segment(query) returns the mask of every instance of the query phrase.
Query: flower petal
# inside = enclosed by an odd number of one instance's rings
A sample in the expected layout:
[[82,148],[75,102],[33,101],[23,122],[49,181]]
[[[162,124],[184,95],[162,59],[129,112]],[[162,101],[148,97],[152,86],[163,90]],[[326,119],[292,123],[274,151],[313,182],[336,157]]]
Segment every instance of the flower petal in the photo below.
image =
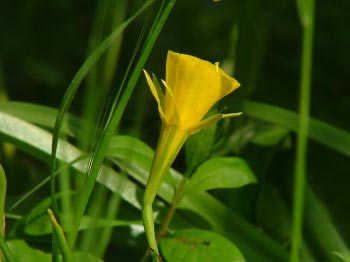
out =
[[196,125],[192,126],[187,129],[190,134],[193,134],[201,130],[217,123],[220,119],[234,117],[239,116],[243,113],[241,112],[237,112],[239,113],[220,114],[217,114],[207,118],[201,121]]
[[158,105],[158,109],[160,116],[163,121],[167,121],[167,119],[164,113],[163,106],[164,108],[164,94],[154,74],[153,77],[153,81],[146,70],[143,70],[148,84],[153,95],[156,100]]
[[[173,94],[176,111],[180,117],[178,125],[183,129],[196,125],[205,115],[216,102],[236,89],[240,85],[235,79],[228,76],[223,70],[218,67],[218,64],[214,64],[189,55],[175,53],[169,50],[166,65],[166,82],[171,89]],[[165,97],[165,105],[164,112],[167,117],[171,118],[172,110],[168,107],[170,98],[167,91]]]

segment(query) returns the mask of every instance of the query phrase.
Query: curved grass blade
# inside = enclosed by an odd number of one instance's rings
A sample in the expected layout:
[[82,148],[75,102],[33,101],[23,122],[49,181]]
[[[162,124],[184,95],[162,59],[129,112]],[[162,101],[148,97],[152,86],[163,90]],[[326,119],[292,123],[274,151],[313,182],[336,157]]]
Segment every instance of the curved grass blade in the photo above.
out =
[[51,209],[48,209],[47,212],[51,221],[52,229],[55,233],[56,238],[57,236],[57,240],[61,253],[62,253],[63,261],[67,262],[71,262],[73,261],[71,252],[65,237],[64,234],[64,233],[61,227],[58,223]]
[[[101,138],[97,145],[96,150],[92,159],[91,168],[90,167],[88,178],[84,188],[76,210],[76,214],[74,220],[74,229],[78,228],[83,215],[98,174],[107,150],[111,139],[124,111],[141,73],[144,65],[167,18],[176,0],[170,0],[162,11],[159,19],[154,22],[153,29],[148,36],[139,58],[131,75],[127,85],[118,105],[117,104],[118,100],[115,100],[111,114]],[[77,233],[78,232],[72,231],[72,240],[71,245],[73,247]]]
[[[309,123],[309,127],[308,134],[310,138],[342,154],[348,157],[350,156],[350,133],[335,127],[319,120],[311,118]],[[250,101],[244,103],[244,111],[248,116],[252,117],[268,122],[277,124],[282,126],[294,132],[298,132],[298,113],[280,107],[262,103]]]
[[3,254],[7,262],[15,262],[15,261],[10,249],[7,244],[3,236],[1,234],[0,237],[0,259],[4,258],[2,256]]
[[82,66],[72,80],[65,94],[61,104],[59,110],[56,120],[52,142],[51,165],[51,187],[53,210],[57,217],[58,214],[58,208],[57,203],[54,197],[55,191],[54,177],[53,174],[55,173],[56,165],[56,158],[58,142],[61,133],[61,129],[64,118],[77,91],[81,83],[91,69],[102,55],[111,45],[123,30],[139,15],[148,8],[153,1],[151,0],[145,3],[135,14],[124,22],[113,31],[95,50],[89,57]]

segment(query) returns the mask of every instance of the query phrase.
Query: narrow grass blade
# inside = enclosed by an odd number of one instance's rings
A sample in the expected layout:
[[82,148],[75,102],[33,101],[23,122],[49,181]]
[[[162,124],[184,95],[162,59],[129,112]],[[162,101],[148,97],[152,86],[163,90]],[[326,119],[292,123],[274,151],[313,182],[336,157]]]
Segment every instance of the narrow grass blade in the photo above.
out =
[[[331,125],[316,119],[311,118],[309,123],[308,136],[315,141],[348,157],[350,156],[350,133],[335,127]],[[244,113],[251,117],[252,117],[268,122],[280,125],[294,132],[298,132],[298,115],[297,113],[280,107],[262,103],[250,101],[244,102]]]
[[56,121],[55,126],[52,143],[51,170],[51,190],[53,205],[53,210],[58,216],[58,209],[57,204],[54,197],[55,189],[54,179],[53,174],[55,173],[56,157],[57,150],[58,140],[60,136],[62,124],[65,116],[76,93],[81,83],[88,73],[91,68],[95,65],[98,60],[102,55],[115,40],[124,29],[139,15],[148,8],[153,1],[151,0],[145,3],[135,14],[115,29],[110,36],[105,39],[95,50],[85,62],[74,77],[67,90],[62,101]]
[[58,223],[51,209],[48,209],[47,212],[49,216],[51,222],[52,228],[55,233],[55,235],[57,238],[58,244],[63,257],[63,261],[67,262],[71,262],[73,261],[71,252],[69,248],[68,244],[65,238],[64,233],[61,227]]
[[0,260],[2,260],[3,256],[4,256],[7,262],[15,262],[14,258],[8,246],[5,241],[4,237],[1,234],[0,236]]
[[[74,221],[74,227],[75,229],[79,228],[79,225],[87,204],[90,195],[94,186],[99,171],[102,164],[111,139],[124,111],[126,106],[135,87],[137,81],[142,71],[144,65],[163,26],[175,2],[174,0],[168,2],[158,21],[155,22],[154,30],[150,33],[146,40],[145,45],[132,73],[130,77],[127,85],[119,103],[116,100],[114,104],[116,106],[115,111],[112,112],[103,134],[98,144],[92,160],[91,167],[89,174],[88,179],[84,188],[76,211],[76,215]],[[74,245],[77,232],[73,232],[73,239],[71,245]]]

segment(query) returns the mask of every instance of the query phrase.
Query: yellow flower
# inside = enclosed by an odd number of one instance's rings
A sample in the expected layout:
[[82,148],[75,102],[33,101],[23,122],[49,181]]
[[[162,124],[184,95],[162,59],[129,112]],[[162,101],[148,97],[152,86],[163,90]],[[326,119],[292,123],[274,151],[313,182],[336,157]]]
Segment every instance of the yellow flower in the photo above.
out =
[[163,83],[166,91],[165,96],[155,77],[153,77],[153,81],[147,72],[145,71],[146,78],[152,92],[157,102],[160,115],[164,124],[177,126],[181,130],[186,131],[191,135],[209,124],[217,121],[221,118],[235,116],[238,114],[217,115],[209,119],[203,120],[203,118],[206,114],[213,106],[217,102],[222,98],[237,89],[240,85],[235,79],[227,75],[223,70],[219,68],[218,63],[214,64],[189,55],[176,53],[169,50],[166,63],[166,79]]
[[165,95],[155,75],[152,79],[148,73],[144,70],[145,76],[152,93],[158,104],[159,113],[162,120],[162,128],[153,160],[143,199],[143,205],[142,216],[148,242],[153,254],[154,261],[161,261],[157,245],[157,241],[155,237],[152,204],[163,179],[184,143],[190,135],[218,121],[222,118],[240,115],[242,113],[222,114],[218,114],[208,118],[203,119],[210,109],[222,98],[237,89],[240,85],[237,81],[226,74],[223,70],[219,68],[218,63],[214,64],[189,55],[181,54],[170,51],[169,50],[166,63],[166,80],[162,81],[165,88]]

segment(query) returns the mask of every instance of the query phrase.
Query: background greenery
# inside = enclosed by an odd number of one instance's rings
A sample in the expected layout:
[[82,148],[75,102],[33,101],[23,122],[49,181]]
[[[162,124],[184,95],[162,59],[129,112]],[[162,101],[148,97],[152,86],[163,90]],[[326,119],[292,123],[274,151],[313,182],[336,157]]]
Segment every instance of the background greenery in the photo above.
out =
[[[219,109],[230,112],[243,111],[245,116],[218,125],[212,156],[240,156],[250,167],[259,182],[239,188],[213,189],[209,191],[226,209],[233,212],[273,239],[272,250],[282,249],[262,257],[260,261],[278,261],[276,257],[286,259],[284,252],[290,250],[291,214],[298,111],[303,29],[300,22],[295,1],[241,1],[177,0],[160,34],[144,67],[164,79],[166,51],[170,50],[193,55],[213,62],[217,61],[242,84],[239,90],[219,104]],[[22,108],[7,101],[20,101],[58,108],[70,82],[88,56],[117,24],[135,14],[145,1],[37,1],[3,2],[0,12],[0,63],[1,111],[50,129],[57,113],[42,109]],[[349,262],[349,252],[342,245],[350,242],[350,202],[348,197],[350,161],[350,113],[350,93],[348,75],[350,71],[350,18],[347,14],[350,9],[350,2],[345,0],[335,2],[320,0],[316,2],[313,54],[311,106],[310,116],[327,126],[311,125],[306,174],[312,197],[306,199],[304,261],[337,261],[331,251],[339,251]],[[33,247],[49,252],[51,248],[51,233],[44,228],[24,230],[21,226],[30,224],[26,218],[37,204],[50,196],[50,186],[46,184],[28,197],[24,195],[50,175],[49,156],[36,151],[34,146],[25,146],[12,138],[2,126],[1,141],[15,143],[15,148],[3,142],[0,160],[7,177],[6,205],[8,240],[24,239]],[[100,126],[107,122],[106,117],[134,52],[136,44],[146,24],[145,38],[151,34],[150,27],[161,5],[158,0],[151,8],[139,16],[127,27],[114,45],[115,53],[108,53],[90,73],[78,91],[69,110],[75,117],[85,117],[87,108],[96,114]],[[122,200],[110,191],[105,191],[96,186],[89,206],[94,207],[94,201],[108,203],[116,208],[114,216],[132,226],[115,227],[105,249],[104,261],[138,261],[146,249],[145,237],[137,232],[141,212],[127,201],[128,196],[120,192]],[[140,139],[154,149],[157,141],[160,123],[155,101],[151,96],[144,78],[140,76],[118,127],[118,133]],[[138,173],[130,170],[133,165],[123,158],[123,151],[116,150],[105,163],[122,177],[129,174],[140,195],[146,178],[138,179]],[[175,228],[185,228],[188,223],[193,227],[210,229],[214,226],[194,210],[180,212],[174,219]],[[71,143],[94,152],[94,134],[70,127],[75,135],[64,132]],[[240,245],[240,240],[245,238],[258,250],[261,242],[253,243],[254,233],[243,232],[237,238],[226,236],[242,250],[247,260],[258,257]],[[186,157],[183,151],[173,166],[181,173],[186,172]],[[236,231],[228,225],[221,221],[222,231]],[[52,122],[45,124],[40,120],[41,113]],[[84,178],[73,182],[78,191]],[[141,48],[136,53],[136,62],[145,51]],[[11,206],[22,197],[25,202],[15,207]],[[89,87],[98,91],[89,98]],[[48,142],[48,149],[51,142],[38,135],[36,139]],[[107,71],[112,71],[112,78],[102,74]],[[108,218],[107,211],[95,211]],[[64,191],[63,181],[56,191]],[[214,204],[209,212],[218,212]],[[140,159],[135,156],[136,166],[140,165]],[[327,226],[337,235],[334,239]],[[106,13],[103,21],[103,10],[113,10]],[[163,196],[169,204],[172,198]],[[338,245],[339,236],[345,241]],[[28,112],[30,116],[23,116],[23,112]],[[219,229],[213,230],[225,236]],[[79,122],[74,118],[70,124]],[[108,61],[109,56],[116,64]],[[89,139],[79,139],[80,135]]]

